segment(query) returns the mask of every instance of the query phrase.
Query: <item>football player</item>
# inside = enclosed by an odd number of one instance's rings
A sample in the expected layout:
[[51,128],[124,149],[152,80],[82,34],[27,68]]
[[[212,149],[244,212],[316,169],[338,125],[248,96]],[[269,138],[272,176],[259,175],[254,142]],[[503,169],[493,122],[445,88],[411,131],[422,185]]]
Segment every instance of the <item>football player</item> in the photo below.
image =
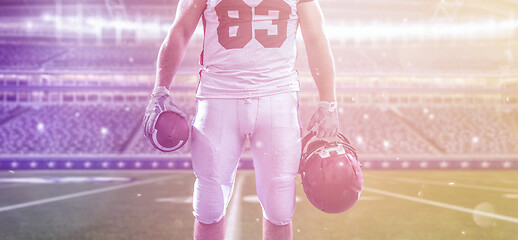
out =
[[180,0],[174,21],[159,51],[154,93],[167,92],[185,54],[187,45],[201,17],[204,28],[203,50],[201,56],[200,81],[196,92],[197,111],[191,130],[191,142],[192,164],[196,179],[193,199],[194,217],[194,239],[224,239],[224,217],[232,192],[239,159],[246,137],[250,139],[255,171],[257,192],[263,211],[263,239],[292,239],[292,220],[295,209],[295,179],[298,171],[301,152],[301,125],[299,120],[298,101],[299,82],[294,67],[296,55],[296,32],[299,24],[306,47],[310,69],[318,90],[320,98],[318,109],[312,116],[308,128],[316,127],[317,137],[324,138],[336,136],[339,126],[335,92],[334,63],[329,44],[323,29],[324,18],[317,0]]

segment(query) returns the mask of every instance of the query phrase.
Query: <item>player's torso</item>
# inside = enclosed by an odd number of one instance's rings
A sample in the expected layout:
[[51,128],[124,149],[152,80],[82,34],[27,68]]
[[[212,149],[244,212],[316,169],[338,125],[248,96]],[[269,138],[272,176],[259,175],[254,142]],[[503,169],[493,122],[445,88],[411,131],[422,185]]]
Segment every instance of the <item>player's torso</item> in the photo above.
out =
[[298,90],[298,83],[294,69],[294,64],[296,56],[296,34],[298,23],[297,11],[296,7],[298,0],[207,0],[207,6],[203,14],[204,32],[204,44],[201,62],[203,66],[201,73],[201,82],[198,91],[198,97],[209,97],[218,95],[224,97],[235,97],[258,96],[283,91]]

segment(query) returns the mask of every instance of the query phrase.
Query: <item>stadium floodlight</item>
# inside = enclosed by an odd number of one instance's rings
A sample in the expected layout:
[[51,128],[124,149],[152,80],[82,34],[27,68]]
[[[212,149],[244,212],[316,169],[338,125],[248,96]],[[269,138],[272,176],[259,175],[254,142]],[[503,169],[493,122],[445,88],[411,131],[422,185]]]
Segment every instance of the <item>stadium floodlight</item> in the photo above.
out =
[[356,42],[401,39],[460,39],[483,38],[509,38],[513,36],[518,29],[518,21],[512,18],[507,20],[497,20],[493,19],[461,23],[459,22],[419,22],[409,23],[407,22],[401,23],[381,22],[361,23],[357,21],[349,23],[343,23],[331,24],[326,27],[326,33],[331,39],[338,40],[351,40]]
[[53,19],[53,18],[50,14],[46,13],[42,15],[42,18],[43,20],[49,22],[47,21],[52,21]]
[[92,26],[93,27],[97,28],[101,28],[105,25],[103,19],[101,18],[95,17],[91,17],[86,19],[86,23]]
[[[334,22],[330,21],[325,29],[326,33],[331,40],[336,41],[372,42],[385,41],[389,42],[395,40],[413,40],[468,39],[486,39],[513,38],[518,31],[518,20],[512,16],[507,19],[497,19],[491,18],[468,22],[436,21],[419,21],[413,22],[407,19],[395,22],[387,21],[382,22],[378,21],[364,22],[357,20],[349,22],[341,21]],[[102,17],[89,17],[84,19],[77,16],[64,18],[43,13],[42,17],[45,22],[54,22],[57,29],[65,29],[68,31],[97,31],[104,28],[111,28],[129,30],[133,30],[146,33],[166,33],[170,27],[171,23],[160,23],[158,19],[148,22],[133,21],[128,19],[106,19]],[[199,24],[194,33],[194,37],[199,38],[203,37],[203,27]],[[36,27],[31,21],[31,24],[27,23],[27,28]],[[160,34],[158,35],[152,34],[148,36],[164,37]],[[302,36],[299,31],[298,36]]]
[[26,22],[26,28],[28,29],[32,29],[33,27],[33,23],[31,21],[27,21],[29,22]]

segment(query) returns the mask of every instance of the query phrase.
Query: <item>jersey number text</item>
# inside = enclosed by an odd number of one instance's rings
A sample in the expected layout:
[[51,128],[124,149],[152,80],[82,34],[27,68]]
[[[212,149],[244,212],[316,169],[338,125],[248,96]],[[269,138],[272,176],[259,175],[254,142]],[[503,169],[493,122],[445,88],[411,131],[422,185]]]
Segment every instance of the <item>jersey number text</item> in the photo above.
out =
[[[253,37],[253,33],[255,33],[255,38],[264,48],[279,48],[287,38],[287,25],[291,8],[287,3],[282,0],[263,0],[260,4],[253,8],[248,5],[242,0],[223,0],[214,7],[220,24],[217,29],[218,39],[219,43],[226,49],[233,49],[242,48],[251,41]],[[252,20],[256,20],[256,25],[253,25]]]

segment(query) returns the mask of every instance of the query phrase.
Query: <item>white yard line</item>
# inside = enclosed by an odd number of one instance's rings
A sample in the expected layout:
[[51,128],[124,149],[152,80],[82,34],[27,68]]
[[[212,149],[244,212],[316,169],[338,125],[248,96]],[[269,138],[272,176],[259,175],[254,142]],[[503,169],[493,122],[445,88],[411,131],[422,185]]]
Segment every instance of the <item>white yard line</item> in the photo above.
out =
[[448,182],[449,181],[439,181],[425,180],[421,180],[412,178],[390,177],[374,176],[370,176],[368,177],[377,178],[388,179],[405,182],[422,183],[426,184],[443,186],[452,187],[464,188],[482,190],[492,191],[503,192],[507,192],[518,193],[518,189],[514,188],[507,188],[495,187],[485,186],[466,184],[459,183],[452,180]]
[[17,183],[14,183],[10,184],[0,185],[0,189],[5,189],[9,188],[20,187],[28,185],[31,185],[29,184]]
[[235,240],[240,239],[240,230],[239,226],[240,220],[240,210],[242,198],[242,189],[244,181],[246,175],[237,177],[235,189],[230,206],[228,212],[226,219],[226,235],[225,240]]
[[163,177],[154,178],[142,181],[125,184],[121,184],[119,185],[102,188],[91,190],[70,194],[44,199],[22,203],[8,206],[0,207],[0,213],[12,210],[24,208],[54,202],[71,199],[100,193],[112,191],[125,188],[148,184],[169,179],[177,177],[175,176],[165,176]]
[[[497,183],[497,182],[501,183],[512,184],[518,184],[518,179],[500,178],[491,177],[491,179],[490,179],[492,183]],[[479,178],[481,177],[467,176],[454,176],[453,180],[454,179],[459,180],[475,180],[473,181],[487,180],[487,178],[485,179]],[[452,179],[444,179],[444,177],[436,176],[432,176],[435,180],[442,181],[447,181]],[[385,175],[382,177],[394,177],[394,175]]]
[[518,218],[492,213],[467,208],[445,203],[418,198],[405,195],[399,194],[377,189],[372,188],[364,187],[364,191],[370,192],[382,195],[391,197],[405,200],[419,203],[438,207],[452,210],[472,214],[476,214],[478,215],[496,219],[513,223],[518,223]]

